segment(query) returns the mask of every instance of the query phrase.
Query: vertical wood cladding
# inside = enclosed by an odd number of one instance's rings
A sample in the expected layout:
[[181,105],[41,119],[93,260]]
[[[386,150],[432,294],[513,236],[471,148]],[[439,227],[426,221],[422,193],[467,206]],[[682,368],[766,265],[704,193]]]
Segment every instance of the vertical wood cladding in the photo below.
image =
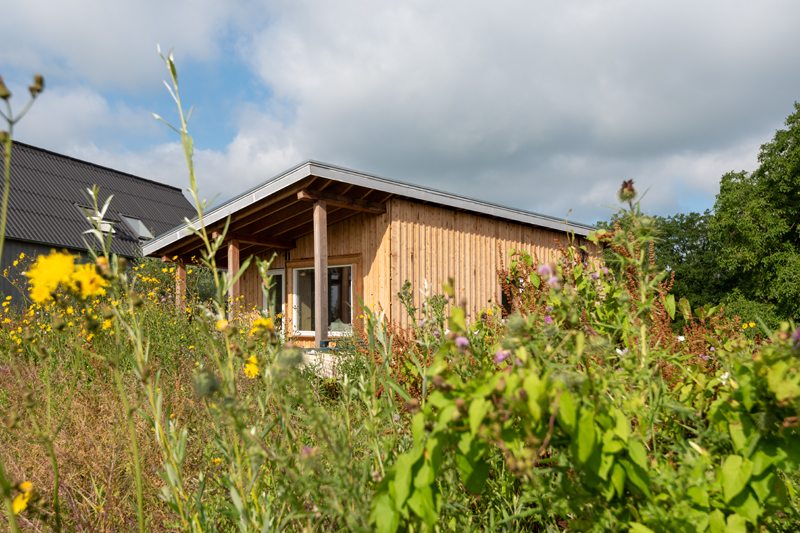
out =
[[[466,300],[468,316],[473,319],[492,302],[499,302],[501,294],[496,272],[501,263],[507,264],[510,249],[523,250],[544,262],[556,259],[559,254],[556,238],[566,245],[565,232],[543,229],[399,199],[391,199],[387,204],[387,212],[381,216],[359,213],[328,227],[329,265],[335,265],[337,256],[358,256],[357,278],[363,302],[377,312],[385,311],[388,319],[407,326],[409,319],[396,296],[406,280],[411,281],[415,306],[420,307],[425,282],[431,294],[442,293],[442,284],[452,276],[458,300]],[[286,315],[292,314],[292,289],[293,267],[313,265],[313,236],[309,234],[297,240],[297,248],[290,251],[290,262],[286,263],[283,250],[270,250],[259,255],[264,259],[276,252],[277,256],[271,268],[286,268]],[[248,306],[261,306],[261,282],[254,262],[241,277],[241,291]],[[592,253],[598,253],[600,249],[580,239]]]

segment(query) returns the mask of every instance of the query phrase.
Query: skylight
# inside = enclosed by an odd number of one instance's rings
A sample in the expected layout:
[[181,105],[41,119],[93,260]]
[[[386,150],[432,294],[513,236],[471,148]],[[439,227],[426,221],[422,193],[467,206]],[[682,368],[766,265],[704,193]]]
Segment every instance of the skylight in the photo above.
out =
[[123,215],[121,215],[122,218],[133,231],[136,236],[141,240],[145,241],[153,238],[153,236],[144,223],[139,219]]

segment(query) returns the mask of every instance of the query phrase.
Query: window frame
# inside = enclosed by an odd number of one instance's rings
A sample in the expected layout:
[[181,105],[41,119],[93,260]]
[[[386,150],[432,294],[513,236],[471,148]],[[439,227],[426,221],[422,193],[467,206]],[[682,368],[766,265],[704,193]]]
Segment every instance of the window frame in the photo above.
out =
[[[308,267],[292,267],[292,324],[293,334],[302,337],[313,337],[316,331],[299,330],[299,313],[298,311],[299,303],[298,281],[299,271],[309,270],[313,271],[315,267],[311,266]],[[356,286],[358,262],[354,261],[349,263],[341,263],[329,264],[327,269],[347,267],[351,268],[350,297],[350,305],[351,321],[350,325],[351,331],[335,332],[328,330],[328,337],[341,337],[351,333],[355,317],[355,303],[352,299],[356,293]]]

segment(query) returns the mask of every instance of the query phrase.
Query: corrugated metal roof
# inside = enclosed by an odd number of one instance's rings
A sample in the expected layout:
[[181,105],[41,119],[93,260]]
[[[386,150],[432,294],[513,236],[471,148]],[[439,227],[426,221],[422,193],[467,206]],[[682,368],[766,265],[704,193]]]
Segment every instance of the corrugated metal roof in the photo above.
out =
[[[567,225],[565,220],[461,196],[446,192],[376,176],[312,160],[308,160],[284,172],[241,194],[222,205],[204,214],[203,219],[207,227],[285,188],[289,187],[310,176],[316,176],[383,192],[415,201],[427,202],[474,213],[560,231],[566,231]],[[143,247],[144,255],[152,255],[164,248],[192,234],[191,230],[183,223],[150,241]],[[569,230],[580,236],[586,236],[596,228],[588,225],[571,222],[568,224]]]
[[[90,207],[87,190],[96,185],[100,187],[100,199],[103,203],[110,195],[114,195],[105,218],[116,222],[111,252],[131,257],[141,253],[138,236],[122,219],[121,214],[140,219],[155,236],[165,232],[187,217],[194,217],[196,212],[180,189],[14,141],[12,156],[11,185],[6,234],[6,238],[37,242],[74,249],[86,249],[85,241],[91,243],[96,238],[82,233],[92,227],[79,207]],[[5,187],[0,179],[0,191]],[[0,149],[0,163],[4,157]]]

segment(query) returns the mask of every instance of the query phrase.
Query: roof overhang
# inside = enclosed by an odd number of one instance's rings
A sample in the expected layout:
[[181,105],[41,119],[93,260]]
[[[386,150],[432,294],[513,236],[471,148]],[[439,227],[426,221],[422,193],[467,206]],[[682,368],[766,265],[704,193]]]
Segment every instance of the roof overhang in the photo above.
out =
[[[311,232],[310,225],[304,222],[292,228],[290,223],[280,226],[282,216],[299,217],[298,222],[308,217],[311,209],[309,203],[297,198],[297,192],[303,189],[350,197],[355,201],[382,203],[393,197],[400,198],[553,230],[574,232],[577,236],[587,236],[595,227],[572,223],[567,224],[565,220],[468,198],[445,192],[392,180],[314,161],[307,161],[277,176],[204,214],[203,219],[206,228],[216,231],[224,227],[227,217],[231,217],[231,232],[241,233],[249,226],[248,234],[283,239],[293,239]],[[183,256],[192,245],[181,246],[185,241],[197,239],[188,225],[184,223],[146,243],[143,247],[144,255],[157,256],[177,254]],[[338,215],[329,218],[329,224],[353,214],[359,210],[341,207]],[[273,218],[258,215],[261,206],[266,210],[273,209]],[[196,226],[199,220],[195,219],[191,223]]]

